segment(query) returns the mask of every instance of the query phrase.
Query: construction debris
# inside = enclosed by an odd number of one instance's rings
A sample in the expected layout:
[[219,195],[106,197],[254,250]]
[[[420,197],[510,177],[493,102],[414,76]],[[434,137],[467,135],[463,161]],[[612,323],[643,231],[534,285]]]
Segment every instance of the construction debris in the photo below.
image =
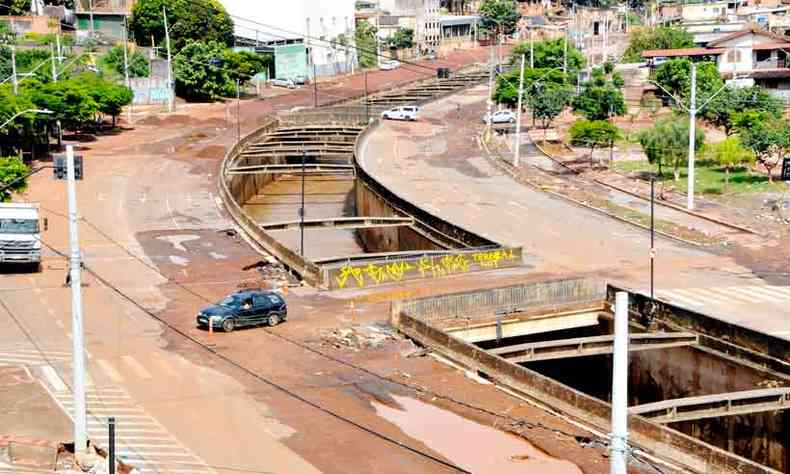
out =
[[338,349],[350,349],[354,351],[380,347],[388,341],[398,339],[393,330],[389,326],[375,325],[358,326],[328,330],[321,333],[322,345],[332,346]]

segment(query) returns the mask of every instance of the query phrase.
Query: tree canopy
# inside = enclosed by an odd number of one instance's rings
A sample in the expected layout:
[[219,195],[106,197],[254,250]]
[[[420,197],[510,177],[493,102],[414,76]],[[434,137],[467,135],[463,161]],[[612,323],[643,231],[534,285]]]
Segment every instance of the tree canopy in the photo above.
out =
[[[30,172],[29,168],[17,157],[5,157],[0,159],[0,186],[4,187],[10,183],[26,175]],[[0,201],[5,202],[10,201],[12,193],[16,193],[24,191],[27,187],[27,180],[19,180],[6,189],[0,192]]]
[[[686,100],[690,97],[691,83],[691,61],[686,58],[671,59],[660,66],[656,71],[656,82],[678,99]],[[703,103],[725,84],[718,71],[716,63],[706,61],[697,63],[697,104]]]
[[610,146],[617,140],[621,138],[620,130],[613,124],[604,120],[589,120],[581,119],[573,123],[569,130],[572,144],[579,146],[585,146],[590,148],[590,156],[591,160],[595,148]]
[[554,119],[563,112],[568,105],[572,96],[572,91],[570,86],[550,83],[542,87],[539,87],[530,94],[527,101],[529,106],[532,111],[533,118],[540,121],[544,129],[549,127]]
[[623,57],[623,62],[642,62],[643,60],[641,53],[646,50],[661,49],[673,49],[694,47],[695,45],[692,35],[682,28],[672,27],[660,27],[656,28],[636,28],[630,35],[630,40],[629,45]]
[[729,185],[730,173],[733,168],[755,162],[754,152],[751,149],[743,147],[737,136],[731,136],[724,140],[711,146],[708,156],[714,162],[725,169],[725,186]]
[[390,48],[395,49],[406,49],[414,47],[414,30],[410,28],[398,28],[395,32],[391,37],[387,39],[387,44]]
[[378,29],[373,25],[365,20],[361,20],[357,25],[355,31],[355,42],[358,49],[359,63],[361,68],[368,68],[375,67],[378,63],[377,48],[378,50],[378,36],[377,38]]
[[[663,166],[669,166],[673,168],[674,178],[677,182],[680,176],[680,167],[686,163],[688,157],[689,137],[689,121],[685,117],[669,116],[658,120],[653,127],[643,130],[639,135],[639,141],[649,162],[657,166],[661,175]],[[695,150],[700,150],[704,144],[705,134],[699,127],[695,127]]]
[[[148,77],[150,74],[150,68],[148,58],[138,49],[134,47],[128,47],[127,52],[129,68],[129,77]],[[116,74],[125,75],[124,66],[124,45],[120,44],[111,48],[101,60]]]
[[624,82],[617,72],[607,77],[604,68],[597,68],[593,71],[592,78],[585,85],[580,95],[575,98],[572,104],[574,112],[584,116],[589,120],[606,120],[614,116],[624,115],[627,111],[624,97],[620,89]]
[[724,128],[726,134],[730,135],[734,130],[736,120],[746,118],[743,114],[747,111],[752,111],[769,115],[777,118],[781,116],[783,108],[779,100],[760,86],[753,86],[749,87],[728,87],[722,90],[707,106],[702,112],[704,117],[713,125]]
[[[524,76],[524,85],[525,95],[533,94],[539,87],[550,84],[561,85],[565,85],[569,84],[567,76],[561,70],[541,69],[536,68],[534,69],[525,69]],[[516,107],[518,98],[518,90],[520,79],[520,69],[516,69],[498,76],[493,96],[495,102],[506,105],[510,107]]]
[[772,181],[772,170],[781,163],[784,158],[790,156],[790,121],[770,116],[756,117],[752,114],[752,119],[747,127],[737,129],[742,144],[748,147],[755,153],[757,160],[765,167],[769,177],[769,181]]
[[219,0],[138,0],[133,8],[129,26],[137,43],[141,45],[150,45],[152,35],[157,45],[162,45],[165,39],[165,34],[163,14],[163,7],[166,8],[173,52],[178,52],[191,41],[209,42],[213,41],[232,47],[234,39],[234,23]]
[[[533,47],[533,60],[534,68],[539,69],[557,68],[562,69],[564,62],[564,37],[551,40],[547,40],[535,43]],[[569,42],[567,46],[567,69],[569,74],[574,78],[577,72],[585,67],[586,61],[582,53]],[[511,60],[514,64],[519,64],[522,55],[526,56],[527,64],[529,64],[530,50],[529,42],[523,42],[514,46],[510,54]]]
[[224,45],[214,41],[206,43],[200,42],[191,42],[184,47],[180,55],[174,59],[173,66],[175,81],[176,93],[187,100],[202,101],[214,100],[223,97],[235,95],[235,84],[226,68],[222,67],[221,60],[225,51]]
[[518,5],[515,0],[484,0],[478,10],[481,17],[480,26],[484,31],[493,32],[497,34],[510,34],[514,32],[518,23],[521,18],[521,14]]

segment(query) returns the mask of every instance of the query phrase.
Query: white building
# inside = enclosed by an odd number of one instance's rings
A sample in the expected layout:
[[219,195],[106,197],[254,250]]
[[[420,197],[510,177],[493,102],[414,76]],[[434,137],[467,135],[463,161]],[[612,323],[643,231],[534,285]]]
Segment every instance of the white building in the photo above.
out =
[[415,45],[420,51],[424,52],[435,51],[439,45],[441,40],[440,7],[440,0],[379,0],[379,9],[384,12],[393,17],[415,17]]
[[312,76],[313,65],[318,75],[332,75],[350,72],[355,65],[356,57],[353,47],[355,24],[355,0],[289,0],[279,6],[257,0],[220,0],[234,21],[236,36],[259,45],[296,44],[302,43],[305,47],[307,70],[304,74]]

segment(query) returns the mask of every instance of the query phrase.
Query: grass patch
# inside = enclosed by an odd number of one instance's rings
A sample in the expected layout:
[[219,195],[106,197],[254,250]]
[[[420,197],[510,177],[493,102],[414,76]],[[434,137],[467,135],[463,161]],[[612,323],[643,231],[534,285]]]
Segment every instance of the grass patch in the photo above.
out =
[[[782,187],[780,182],[769,183],[767,176],[762,173],[751,171],[746,168],[735,168],[730,173],[729,185],[725,184],[726,170],[708,161],[696,161],[696,192],[712,195],[735,195],[779,191]],[[648,174],[657,173],[657,168],[645,160],[640,161],[621,161],[614,164],[615,169],[622,172]],[[665,185],[674,187],[685,194],[687,190],[687,167],[681,168],[680,180],[675,182],[671,168],[664,167],[663,175],[658,181],[663,181]]]

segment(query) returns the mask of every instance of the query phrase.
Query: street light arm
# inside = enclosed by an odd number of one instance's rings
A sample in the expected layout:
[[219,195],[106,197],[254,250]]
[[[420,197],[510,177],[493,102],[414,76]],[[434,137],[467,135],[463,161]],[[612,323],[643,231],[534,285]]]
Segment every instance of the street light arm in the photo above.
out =
[[18,117],[27,113],[35,113],[50,114],[53,112],[48,110],[31,109],[27,109],[17,113],[0,126],[0,131],[4,128]]
[[681,109],[689,113],[689,109],[684,105],[683,105],[682,101],[656,81],[650,80],[647,81],[657,86],[661,89],[673,99]]

